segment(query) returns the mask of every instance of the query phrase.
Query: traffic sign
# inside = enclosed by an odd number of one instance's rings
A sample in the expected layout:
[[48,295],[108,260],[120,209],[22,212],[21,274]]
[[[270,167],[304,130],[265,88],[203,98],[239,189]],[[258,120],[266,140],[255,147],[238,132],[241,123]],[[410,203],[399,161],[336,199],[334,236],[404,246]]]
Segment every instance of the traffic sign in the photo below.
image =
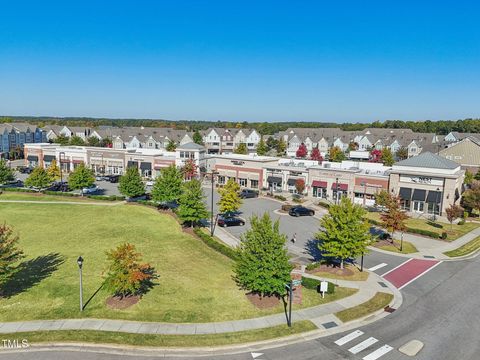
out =
[[292,284],[293,286],[297,286],[301,285],[302,281],[301,279],[296,279],[292,281]]

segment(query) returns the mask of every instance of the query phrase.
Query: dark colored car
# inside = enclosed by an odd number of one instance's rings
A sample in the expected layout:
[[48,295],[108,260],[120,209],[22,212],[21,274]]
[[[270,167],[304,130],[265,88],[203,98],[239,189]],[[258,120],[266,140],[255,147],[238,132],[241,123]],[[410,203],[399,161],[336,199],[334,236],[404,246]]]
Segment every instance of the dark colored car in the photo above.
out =
[[250,198],[254,198],[258,197],[258,195],[257,191],[249,189],[243,189],[240,193],[240,197],[243,199]]
[[392,238],[390,233],[384,232],[379,236],[380,240],[391,240]]
[[106,180],[110,182],[111,183],[118,183],[119,181],[120,175],[109,175]]
[[234,226],[241,226],[245,225],[245,221],[243,219],[236,217],[219,217],[217,221],[218,225],[223,227]]
[[311,209],[301,206],[293,206],[289,211],[289,215],[292,216],[298,217],[301,216],[311,216],[315,215],[315,211]]
[[70,190],[67,182],[54,182],[47,190],[52,191],[54,191],[69,192]]
[[32,168],[24,166],[18,166],[17,169],[20,173],[26,174],[30,174],[33,170]]

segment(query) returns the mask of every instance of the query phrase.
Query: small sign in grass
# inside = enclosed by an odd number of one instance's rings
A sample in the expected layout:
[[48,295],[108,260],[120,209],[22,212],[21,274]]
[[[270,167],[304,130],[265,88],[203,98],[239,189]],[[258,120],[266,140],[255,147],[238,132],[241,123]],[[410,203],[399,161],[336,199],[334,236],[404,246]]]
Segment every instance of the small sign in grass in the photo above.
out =
[[370,314],[387,306],[393,299],[393,295],[389,293],[377,292],[371,299],[361,304],[351,308],[346,309],[336,313],[335,314],[341,321],[346,322],[361,318]]

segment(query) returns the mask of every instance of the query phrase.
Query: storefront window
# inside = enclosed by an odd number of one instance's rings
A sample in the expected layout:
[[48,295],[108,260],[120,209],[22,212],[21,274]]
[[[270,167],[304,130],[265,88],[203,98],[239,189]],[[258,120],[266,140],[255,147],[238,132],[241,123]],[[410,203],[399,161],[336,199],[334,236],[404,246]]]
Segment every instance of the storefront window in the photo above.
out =
[[239,185],[243,187],[246,187],[247,185],[247,179],[243,178],[239,178]]
[[434,214],[439,215],[440,211],[439,213],[440,208],[439,204],[431,203],[427,203],[427,212],[430,214]]
[[318,187],[313,187],[313,197],[320,198],[326,198],[327,194],[327,190],[326,188]]
[[409,200],[402,199],[400,202],[401,209],[406,211],[410,211],[411,201]]
[[226,184],[225,183],[225,176],[220,176],[220,174],[217,178],[218,183],[222,185]]
[[253,189],[258,189],[258,180],[250,180],[250,187]]

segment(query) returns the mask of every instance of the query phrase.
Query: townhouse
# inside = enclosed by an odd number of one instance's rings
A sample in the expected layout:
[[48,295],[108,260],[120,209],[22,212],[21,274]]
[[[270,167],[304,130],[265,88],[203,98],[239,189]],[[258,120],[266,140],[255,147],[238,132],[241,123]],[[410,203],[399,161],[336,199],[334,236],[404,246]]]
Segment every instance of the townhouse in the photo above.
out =
[[37,126],[26,123],[5,123],[0,125],[0,158],[17,158],[22,157],[25,144],[46,142],[46,132]]
[[201,132],[206,150],[208,154],[232,154],[237,147],[243,142],[246,146],[249,153],[255,153],[258,144],[262,136],[254,129],[244,129],[222,128],[211,128]]

